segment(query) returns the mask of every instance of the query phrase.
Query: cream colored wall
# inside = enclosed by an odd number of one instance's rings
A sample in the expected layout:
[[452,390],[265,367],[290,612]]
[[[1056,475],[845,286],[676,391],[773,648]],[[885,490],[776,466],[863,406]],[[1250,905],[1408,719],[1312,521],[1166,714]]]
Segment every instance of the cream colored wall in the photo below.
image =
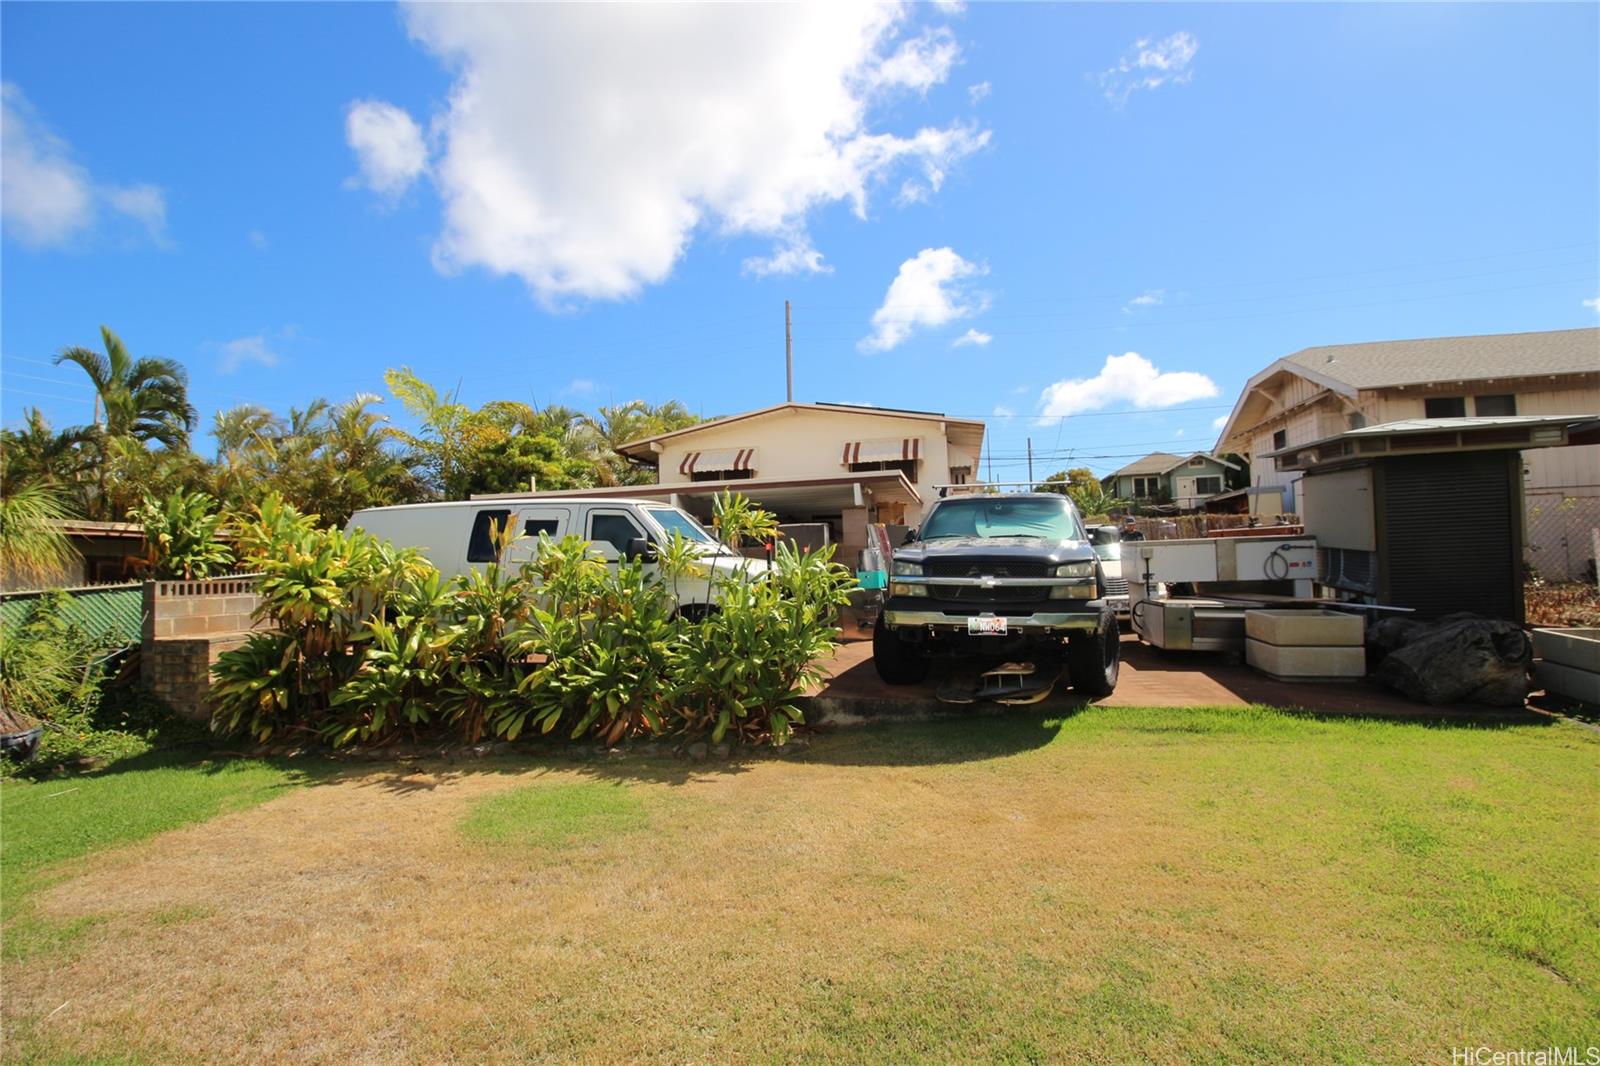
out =
[[[678,472],[687,452],[729,448],[757,447],[754,476],[761,479],[835,476],[849,472],[840,460],[846,441],[922,437],[921,460],[916,488],[925,508],[937,495],[932,485],[950,482],[950,465],[971,465],[976,475],[978,456],[957,448],[953,454],[940,421],[878,416],[865,413],[805,410],[789,410],[695,432],[666,442],[658,460],[660,484],[687,484],[689,477]],[[921,516],[907,514],[908,521],[918,522]]]

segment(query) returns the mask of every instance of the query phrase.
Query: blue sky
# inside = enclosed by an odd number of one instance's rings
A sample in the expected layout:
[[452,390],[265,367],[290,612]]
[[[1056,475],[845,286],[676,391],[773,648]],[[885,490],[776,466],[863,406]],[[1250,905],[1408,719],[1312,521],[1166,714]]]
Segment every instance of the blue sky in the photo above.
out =
[[7,5],[0,8],[6,111],[0,334],[6,424],[36,405],[60,426],[89,420],[89,393],[72,371],[47,365],[64,345],[93,345],[104,321],[136,352],[184,361],[202,417],[241,401],[287,406],[381,389],[383,368],[406,363],[475,404],[498,398],[574,404],[678,398],[708,416],[783,399],[783,299],[795,301],[796,398],[930,409],[989,419],[995,478],[1021,478],[1025,437],[1033,437],[1038,476],[1071,464],[1108,472],[1136,453],[1207,446],[1243,380],[1275,358],[1312,344],[1595,325],[1600,222],[1600,6],[1576,5],[982,5],[833,12],[765,9],[395,8],[378,5]]

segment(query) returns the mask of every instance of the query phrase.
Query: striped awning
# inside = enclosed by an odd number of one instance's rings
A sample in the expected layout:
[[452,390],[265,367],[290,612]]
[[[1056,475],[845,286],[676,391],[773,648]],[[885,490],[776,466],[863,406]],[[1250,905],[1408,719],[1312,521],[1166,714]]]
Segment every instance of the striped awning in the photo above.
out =
[[680,462],[679,473],[685,475],[708,471],[745,471],[753,469],[757,448],[745,448],[723,449],[688,452]]
[[921,437],[844,442],[842,464],[846,466],[857,463],[920,460]]

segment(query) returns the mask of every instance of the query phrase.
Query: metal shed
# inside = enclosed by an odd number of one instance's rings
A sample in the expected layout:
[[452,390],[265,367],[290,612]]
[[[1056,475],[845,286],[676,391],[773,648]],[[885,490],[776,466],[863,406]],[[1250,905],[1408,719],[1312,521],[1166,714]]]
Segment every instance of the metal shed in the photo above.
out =
[[1301,510],[1306,532],[1318,540],[1321,583],[1359,600],[1410,608],[1423,618],[1463,611],[1520,622],[1524,621],[1522,549],[1524,515],[1521,453],[1528,449],[1590,443],[1600,439],[1600,416],[1509,416],[1494,418],[1415,419],[1370,426],[1270,453],[1279,470],[1303,472]]

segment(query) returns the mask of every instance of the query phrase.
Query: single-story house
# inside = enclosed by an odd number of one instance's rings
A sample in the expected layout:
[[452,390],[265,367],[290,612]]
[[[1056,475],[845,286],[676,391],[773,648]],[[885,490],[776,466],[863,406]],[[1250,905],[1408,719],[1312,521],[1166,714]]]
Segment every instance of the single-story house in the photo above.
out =
[[9,591],[86,586],[134,580],[141,575],[145,552],[143,526],[137,523],[92,521],[72,519],[52,523],[66,539],[76,554],[64,568],[42,572],[31,570],[0,575],[0,591]]
[[[854,566],[855,553],[866,546],[868,524],[917,525],[942,484],[965,484],[976,479],[985,430],[983,421],[952,418],[939,413],[842,404],[789,402],[704,422],[680,430],[627,442],[618,450],[633,460],[657,468],[657,484],[583,490],[582,495],[669,500],[705,521],[711,517],[714,496],[726,490],[738,491],[787,522],[825,524],[842,561]],[[571,491],[536,495],[574,495]]]
[[1226,471],[1239,469],[1237,464],[1200,451],[1183,456],[1156,451],[1102,478],[1100,482],[1107,493],[1140,505],[1170,504],[1183,511],[1201,507],[1208,499],[1223,494],[1227,486]]

